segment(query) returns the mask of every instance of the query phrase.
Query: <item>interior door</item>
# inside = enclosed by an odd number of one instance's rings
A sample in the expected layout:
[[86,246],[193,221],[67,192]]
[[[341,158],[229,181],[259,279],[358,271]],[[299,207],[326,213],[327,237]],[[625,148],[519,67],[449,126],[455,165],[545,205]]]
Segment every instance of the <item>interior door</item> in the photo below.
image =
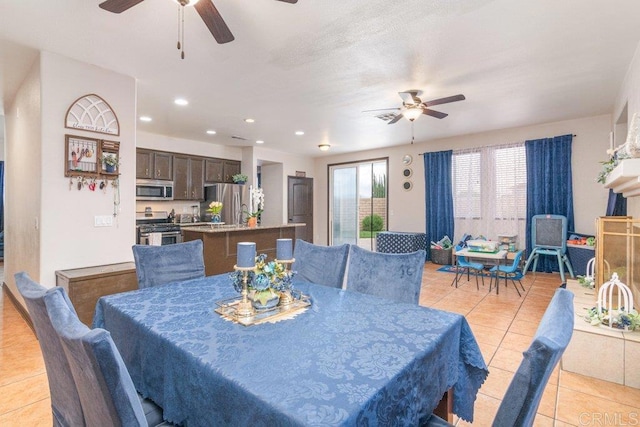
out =
[[306,227],[297,227],[296,233],[296,237],[313,244],[313,178],[299,177],[288,176],[288,223],[305,223]]

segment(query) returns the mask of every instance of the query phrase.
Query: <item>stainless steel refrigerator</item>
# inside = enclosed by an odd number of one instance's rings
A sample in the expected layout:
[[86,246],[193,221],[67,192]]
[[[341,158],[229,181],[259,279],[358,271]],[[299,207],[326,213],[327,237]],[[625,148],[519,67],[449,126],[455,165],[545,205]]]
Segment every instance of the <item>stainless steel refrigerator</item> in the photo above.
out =
[[223,203],[223,207],[221,213],[221,221],[228,225],[235,225],[242,224],[244,219],[243,210],[246,210],[249,202],[249,186],[237,184],[213,184],[205,187],[205,201],[200,203],[201,211],[201,219],[204,221],[211,221],[211,213],[207,212],[209,205],[212,201],[219,201]]

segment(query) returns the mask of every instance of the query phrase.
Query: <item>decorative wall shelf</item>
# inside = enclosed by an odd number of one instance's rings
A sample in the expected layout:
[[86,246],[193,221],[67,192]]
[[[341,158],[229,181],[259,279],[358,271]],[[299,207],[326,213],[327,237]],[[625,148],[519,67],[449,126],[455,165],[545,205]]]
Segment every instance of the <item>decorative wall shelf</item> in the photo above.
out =
[[640,196],[640,158],[622,160],[609,174],[605,183],[605,188],[610,188],[617,193],[621,193],[626,197]]

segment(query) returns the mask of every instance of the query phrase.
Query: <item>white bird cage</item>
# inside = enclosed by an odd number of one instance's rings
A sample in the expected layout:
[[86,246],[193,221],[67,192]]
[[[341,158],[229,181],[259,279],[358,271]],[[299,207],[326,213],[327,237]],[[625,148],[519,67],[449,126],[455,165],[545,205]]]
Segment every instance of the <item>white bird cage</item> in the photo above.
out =
[[[603,308],[607,311],[607,315],[609,319],[608,326],[611,329],[620,329],[614,327],[612,319],[616,319],[620,313],[624,313],[628,314],[634,308],[633,297],[630,288],[620,281],[616,272],[614,272],[611,277],[610,281],[604,283],[600,288],[598,293],[597,306],[598,314],[602,320],[605,315],[603,315]],[[617,299],[614,303],[614,292],[616,292]],[[624,330],[628,330],[628,326],[624,326]],[[617,301],[617,307],[613,307]]]

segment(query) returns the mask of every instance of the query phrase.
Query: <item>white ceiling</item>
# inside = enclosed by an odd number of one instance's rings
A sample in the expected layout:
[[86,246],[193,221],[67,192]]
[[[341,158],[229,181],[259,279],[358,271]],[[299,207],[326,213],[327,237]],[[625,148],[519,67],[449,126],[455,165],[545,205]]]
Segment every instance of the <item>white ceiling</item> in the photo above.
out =
[[[217,44],[194,9],[185,10],[185,60],[181,60],[177,48],[177,5],[170,0],[147,0],[118,15],[99,9],[100,0],[0,0],[0,95],[5,109],[40,48],[138,78],[138,114],[154,117],[151,123],[138,123],[138,130],[240,147],[264,139],[264,147],[311,156],[320,155],[317,145],[331,143],[331,154],[404,144],[411,140],[411,128],[407,119],[390,126],[363,110],[401,106],[398,90],[423,89],[423,101],[463,93],[467,100],[433,108],[450,114],[442,120],[421,115],[414,127],[416,141],[609,113],[640,38],[640,0],[299,0],[296,5],[273,0],[213,0],[236,39],[229,44]],[[178,107],[171,102],[178,96],[189,99],[189,107]],[[218,135],[205,135],[206,129],[216,129]],[[250,125],[242,120],[250,116],[257,121]],[[303,137],[293,135],[297,129],[306,131]],[[230,138],[234,135],[248,138],[246,142]]]

